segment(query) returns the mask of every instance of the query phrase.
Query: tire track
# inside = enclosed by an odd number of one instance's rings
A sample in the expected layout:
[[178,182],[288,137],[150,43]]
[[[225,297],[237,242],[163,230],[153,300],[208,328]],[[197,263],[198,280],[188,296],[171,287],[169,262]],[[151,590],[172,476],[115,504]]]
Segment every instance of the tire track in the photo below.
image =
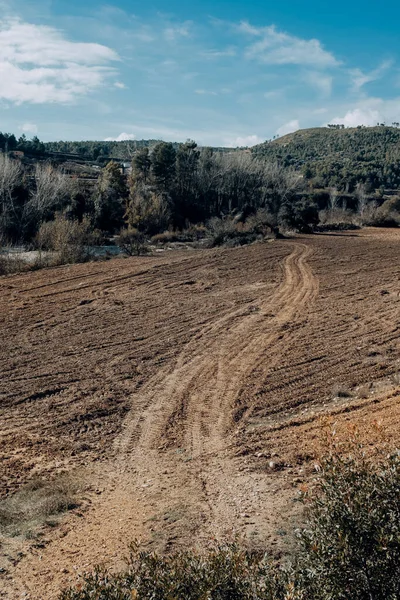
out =
[[124,423],[124,431],[115,442],[115,451],[120,457],[129,455],[136,448],[148,450],[181,442],[197,457],[206,446],[215,450],[222,444],[231,423],[231,410],[244,379],[249,376],[259,362],[268,359],[273,367],[279,360],[279,349],[290,344],[291,332],[284,327],[298,317],[318,294],[318,283],[306,261],[312,251],[306,244],[293,243],[293,252],[284,260],[283,281],[271,298],[264,299],[256,306],[252,305],[232,311],[211,323],[185,345],[171,371],[169,366],[160,369],[132,399],[132,409]]

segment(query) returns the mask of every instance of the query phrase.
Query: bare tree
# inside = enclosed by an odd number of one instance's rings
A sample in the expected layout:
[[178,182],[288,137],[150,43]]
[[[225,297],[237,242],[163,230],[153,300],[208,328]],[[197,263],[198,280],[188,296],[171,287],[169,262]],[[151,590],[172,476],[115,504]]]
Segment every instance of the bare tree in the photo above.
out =
[[22,179],[22,166],[18,161],[11,159],[4,153],[0,153],[0,201],[3,203],[11,200],[13,190]]
[[263,196],[261,206],[267,208],[273,217],[277,219],[279,213],[282,207],[293,199],[295,193],[299,191],[304,184],[302,177],[294,171],[276,163],[262,162]]
[[338,200],[339,193],[336,187],[331,187],[329,191],[329,210],[332,211],[336,210],[339,207]]
[[35,186],[30,198],[25,207],[25,218],[28,220],[33,220],[38,224],[50,216],[56,211],[62,209],[72,189],[72,184],[70,179],[64,173],[48,164],[37,164],[35,171]]
[[16,223],[18,220],[18,212],[15,204],[14,191],[17,186],[21,183],[23,176],[23,169],[21,165],[18,161],[11,159],[4,153],[0,153],[0,235],[12,224]]
[[219,212],[224,208],[229,212],[235,209],[242,209],[245,204],[256,207],[259,200],[262,186],[262,171],[258,162],[249,153],[240,152],[227,154],[217,153],[214,156],[214,161],[215,169],[218,174],[217,182],[218,202],[217,212]]
[[366,193],[366,187],[364,183],[360,182],[358,182],[356,186],[355,193],[357,200],[357,204],[358,204],[357,208],[361,219],[361,222],[363,222],[364,215],[367,204]]

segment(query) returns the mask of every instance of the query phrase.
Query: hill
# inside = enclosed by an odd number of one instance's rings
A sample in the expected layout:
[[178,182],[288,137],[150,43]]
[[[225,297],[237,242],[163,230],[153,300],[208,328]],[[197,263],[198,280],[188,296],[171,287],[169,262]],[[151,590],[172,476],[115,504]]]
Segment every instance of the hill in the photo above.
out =
[[306,178],[312,181],[315,187],[330,187],[334,186],[343,191],[353,191],[359,181],[365,184],[368,192],[380,188],[397,188],[400,184],[400,128],[387,126],[361,127],[343,129],[331,128],[316,128],[300,130],[277,139],[256,146],[251,150],[254,154],[278,161],[285,166],[290,166],[301,170]]

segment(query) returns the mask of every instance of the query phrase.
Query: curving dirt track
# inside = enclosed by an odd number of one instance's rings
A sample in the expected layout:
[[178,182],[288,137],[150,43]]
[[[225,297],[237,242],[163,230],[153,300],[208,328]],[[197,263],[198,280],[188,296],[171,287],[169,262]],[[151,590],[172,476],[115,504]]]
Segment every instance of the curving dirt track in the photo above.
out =
[[[10,564],[11,542],[3,539],[4,598],[55,598],[61,586],[75,582],[81,572],[102,561],[117,568],[130,540],[141,538],[147,546],[166,551],[175,546],[204,545],[213,537],[242,536],[248,544],[282,547],[288,522],[297,516],[296,486],[312,476],[312,466],[321,430],[321,415],[344,421],[351,418],[363,424],[369,417],[381,420],[394,444],[398,443],[396,422],[399,416],[398,372],[400,365],[400,235],[398,231],[366,230],[355,234],[308,236],[228,250],[164,253],[160,256],[54,269],[31,274],[0,279],[0,328],[2,337],[0,407],[3,495],[11,493],[36,473],[47,474],[62,469],[77,469],[89,484],[84,510],[70,514],[56,531],[44,531],[44,549],[19,541],[25,557]],[[335,387],[351,391],[350,397],[332,393]]]

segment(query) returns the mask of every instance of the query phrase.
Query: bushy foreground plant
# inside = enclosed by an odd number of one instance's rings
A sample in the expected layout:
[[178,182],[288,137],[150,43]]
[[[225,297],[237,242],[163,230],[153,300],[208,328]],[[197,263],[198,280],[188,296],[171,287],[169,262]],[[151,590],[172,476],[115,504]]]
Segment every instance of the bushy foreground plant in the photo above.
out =
[[284,559],[285,564],[271,561],[262,553],[252,553],[236,544],[215,547],[206,553],[184,552],[165,557],[141,551],[134,545],[126,573],[115,575],[99,569],[87,576],[81,585],[62,594],[60,600],[85,600],[92,598],[103,600],[238,600],[397,600],[400,596],[400,462],[398,453],[383,456],[376,453],[371,457],[361,445],[354,443],[350,451],[343,455],[336,446],[321,463],[321,477],[315,489],[309,492],[304,488],[302,494],[308,505],[306,511],[306,525],[297,532],[297,547],[292,556]]
[[306,527],[299,532],[298,575],[308,593],[307,598],[326,600],[396,600],[400,598],[400,460],[398,452],[384,456],[382,452],[368,453],[368,449],[354,440],[350,452],[343,455],[334,444],[332,452],[322,461],[323,472],[319,485],[319,492],[313,497],[307,513],[308,519]]
[[68,219],[62,214],[57,214],[54,220],[42,223],[36,237],[36,244],[39,249],[55,253],[50,264],[65,264],[85,262],[91,258],[92,254],[90,246],[96,241],[96,232],[91,229],[91,225],[88,219],[84,219],[80,222]]
[[138,256],[147,254],[149,250],[145,235],[139,231],[135,228],[129,227],[129,228],[121,230],[116,242],[123,252],[129,256]]
[[100,569],[86,577],[81,589],[70,590],[61,594],[61,600],[85,600],[91,598],[102,600],[129,600],[133,598],[147,600],[252,600],[258,598],[272,600],[277,597],[284,598],[286,573],[281,574],[262,554],[250,553],[234,544],[215,547],[207,553],[201,554],[191,551],[163,557],[147,552],[140,552],[136,545],[132,546],[132,550],[127,572],[115,576]]

